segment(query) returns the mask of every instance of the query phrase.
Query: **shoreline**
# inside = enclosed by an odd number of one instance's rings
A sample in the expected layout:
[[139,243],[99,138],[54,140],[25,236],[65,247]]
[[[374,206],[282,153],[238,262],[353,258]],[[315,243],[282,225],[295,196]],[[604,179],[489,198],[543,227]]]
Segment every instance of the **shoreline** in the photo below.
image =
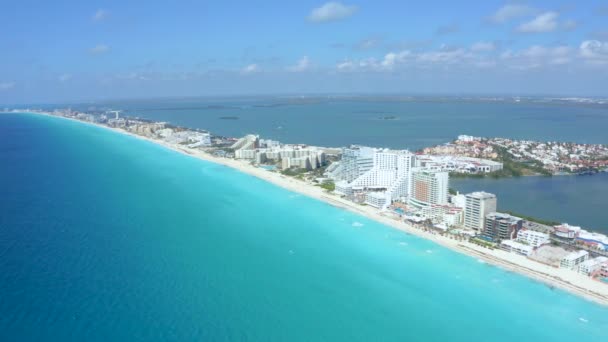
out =
[[118,128],[114,128],[103,125],[40,112],[20,112],[22,113],[46,116],[56,118],[69,120],[102,128],[152,143],[182,154],[202,160],[225,166],[255,177],[290,191],[298,193],[365,217],[376,222],[432,242],[456,252],[461,253],[506,270],[514,272],[540,282],[602,305],[608,306],[608,285],[602,283],[569,270],[561,269],[539,263],[522,256],[499,250],[492,250],[464,241],[458,241],[454,239],[418,229],[408,223],[385,216],[379,211],[368,206],[362,206],[327,192],[323,189],[300,180],[253,166],[247,162],[214,156],[199,150],[138,135]]

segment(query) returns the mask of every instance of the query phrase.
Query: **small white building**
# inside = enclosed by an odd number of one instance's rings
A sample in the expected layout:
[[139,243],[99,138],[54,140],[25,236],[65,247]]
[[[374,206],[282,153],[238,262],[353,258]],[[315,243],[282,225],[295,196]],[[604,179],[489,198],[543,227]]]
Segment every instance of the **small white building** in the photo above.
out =
[[562,224],[554,227],[554,233],[557,237],[564,238],[572,239],[577,238],[581,230],[581,226],[572,226],[566,223]]
[[390,195],[385,192],[369,192],[368,194],[367,192],[365,199],[365,203],[369,205],[379,209],[384,209],[389,203],[390,205]]
[[549,242],[549,235],[545,233],[529,230],[520,230],[517,234],[516,241],[524,243],[529,245],[534,248],[538,248],[540,246]]
[[589,259],[583,262],[578,265],[578,273],[588,276],[590,276],[596,271],[600,269],[602,265],[607,263],[608,262],[608,258],[604,257],[596,257],[598,258]]
[[500,245],[501,249],[511,253],[514,253],[525,256],[529,256],[532,252],[533,251],[533,247],[527,244],[512,240],[503,240]]
[[572,252],[563,257],[560,262],[560,268],[564,268],[572,270],[578,270],[578,265],[582,263],[588,259],[589,255],[588,251],[582,250],[577,250],[579,251]]

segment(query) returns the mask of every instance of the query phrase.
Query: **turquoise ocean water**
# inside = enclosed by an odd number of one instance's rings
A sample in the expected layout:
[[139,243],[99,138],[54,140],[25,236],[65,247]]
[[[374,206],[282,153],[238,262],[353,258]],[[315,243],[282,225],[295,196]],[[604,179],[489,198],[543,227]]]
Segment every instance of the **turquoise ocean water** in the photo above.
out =
[[368,341],[372,340],[491,341],[599,341],[607,339],[608,309],[523,277],[480,262],[345,211],[277,187],[231,169],[182,155],[140,140],[79,123],[30,115],[0,115],[0,341]]
[[[410,98],[361,96],[350,98],[304,97],[266,97],[163,99],[137,100],[72,106],[79,109],[121,108],[128,115],[169,122],[190,127],[206,129],[218,134],[237,136],[253,133],[291,143],[306,143],[325,146],[345,146],[353,143],[382,147],[417,149],[451,141],[459,134],[550,141],[574,141],[580,143],[608,143],[608,104],[577,103],[570,101],[559,101],[543,98],[527,98],[518,102],[504,98],[420,97]],[[608,226],[603,206],[608,184],[606,176],[584,177],[586,178],[552,179],[535,178],[497,181],[459,180],[453,183],[461,191],[478,190],[492,191],[498,194],[501,209],[521,212],[526,215],[564,221],[601,231],[608,234]],[[236,117],[238,120],[226,120],[221,117]]]

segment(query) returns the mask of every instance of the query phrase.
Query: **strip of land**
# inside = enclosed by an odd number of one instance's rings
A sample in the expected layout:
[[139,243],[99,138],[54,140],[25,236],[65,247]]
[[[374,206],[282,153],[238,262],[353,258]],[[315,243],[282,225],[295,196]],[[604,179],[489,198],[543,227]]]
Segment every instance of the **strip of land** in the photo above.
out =
[[35,114],[75,121],[96,126],[157,144],[172,150],[192,157],[226,166],[258,178],[291,191],[299,193],[366,217],[399,230],[431,241],[457,252],[468,255],[484,262],[515,272],[544,283],[553,288],[558,288],[603,305],[608,305],[608,286],[590,278],[569,270],[557,268],[539,263],[522,256],[495,249],[489,249],[454,237],[444,236],[386,215],[368,206],[362,206],[333,194],[323,189],[292,177],[286,176],[254,166],[247,162],[229,158],[218,157],[184,145],[171,143],[134,134],[119,128],[114,128],[98,124],[65,117],[58,116],[47,113],[36,112]]

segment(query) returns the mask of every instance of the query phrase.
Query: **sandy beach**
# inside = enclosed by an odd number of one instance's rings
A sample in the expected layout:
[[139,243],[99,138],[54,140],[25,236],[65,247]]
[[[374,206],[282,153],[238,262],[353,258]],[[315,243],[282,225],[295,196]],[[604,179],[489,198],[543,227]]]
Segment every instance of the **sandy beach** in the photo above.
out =
[[536,262],[525,257],[500,250],[492,250],[467,242],[425,231],[392,217],[386,216],[381,212],[371,207],[357,204],[330,193],[319,187],[294,178],[253,166],[249,162],[232,159],[217,157],[196,149],[192,149],[181,145],[175,145],[159,140],[141,136],[119,129],[69,118],[52,115],[48,113],[32,113],[75,121],[96,126],[161,145],[172,150],[189,156],[229,167],[271,183],[291,191],[296,192],[363,216],[407,233],[418,236],[460,253],[466,254],[479,260],[528,277],[544,283],[549,286],[561,289],[603,305],[608,305],[608,285],[579,274],[573,271],[556,268]]

